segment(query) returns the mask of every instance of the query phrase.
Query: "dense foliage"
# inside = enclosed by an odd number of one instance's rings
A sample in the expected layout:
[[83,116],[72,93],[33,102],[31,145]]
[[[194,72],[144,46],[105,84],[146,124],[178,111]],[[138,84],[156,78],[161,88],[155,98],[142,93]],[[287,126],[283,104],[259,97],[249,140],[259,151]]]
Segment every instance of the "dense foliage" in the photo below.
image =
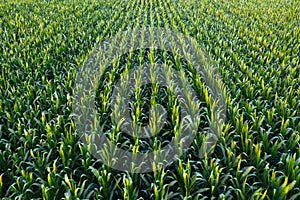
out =
[[[300,32],[300,6],[297,0],[285,0],[281,1],[269,0],[217,0],[213,1],[185,0],[127,0],[117,1],[91,0],[53,1],[14,0],[0,2],[0,190],[0,198],[35,199],[172,199],[300,199]],[[95,159],[78,137],[72,117],[72,92],[76,74],[95,45],[121,31],[135,27],[168,27],[195,38],[213,60],[221,76],[227,92],[227,120],[214,151],[202,160],[193,155],[202,139],[200,132],[188,153],[166,168],[159,165],[155,172],[140,174],[120,172],[109,168]]]

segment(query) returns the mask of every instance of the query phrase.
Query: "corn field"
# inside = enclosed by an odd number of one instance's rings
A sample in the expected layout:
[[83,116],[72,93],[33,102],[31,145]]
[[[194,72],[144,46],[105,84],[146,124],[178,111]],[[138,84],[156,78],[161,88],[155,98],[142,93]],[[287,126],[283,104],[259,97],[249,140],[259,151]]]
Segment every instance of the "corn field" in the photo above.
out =
[[[169,199],[231,199],[260,200],[264,199],[285,200],[300,199],[300,7],[298,0],[148,0],[122,0],[118,1],[90,0],[14,0],[8,1],[0,0],[0,199],[94,199],[115,200],[152,199],[156,200]],[[131,29],[133,45],[141,35],[141,44],[146,43],[148,30],[150,35],[156,31],[164,35],[179,33],[189,38],[198,46],[197,53],[203,55],[203,62],[211,66],[203,76],[194,69],[189,57],[185,58],[175,50],[173,52],[150,48],[132,49],[116,58],[104,69],[82,73],[83,76],[91,76],[95,83],[88,82],[97,90],[93,95],[77,88],[78,73],[88,65],[87,60],[97,47]],[[102,159],[109,160],[105,164],[94,155],[90,137],[82,138],[74,116],[76,92],[81,92],[82,98],[79,102],[83,104],[93,100],[102,129],[106,131],[106,136],[117,148],[134,153],[154,152],[154,158],[160,157],[158,152],[172,140],[176,141],[174,147],[180,153],[167,165],[162,163],[150,165],[148,171],[136,173],[135,169],[144,167],[131,165],[124,171],[112,167],[115,163],[104,152]],[[112,89],[118,87],[117,80],[130,79],[129,73],[133,66],[148,64],[151,80],[160,75],[153,72],[157,63],[172,66],[180,78],[185,79],[199,100],[195,105],[188,95],[185,103],[199,108],[200,115],[195,118],[195,135],[186,149],[179,135],[184,127],[180,121],[184,115],[175,94],[177,90],[169,79],[164,87],[158,84],[142,85],[143,77],[137,75],[133,78],[135,86],[129,91],[119,91],[124,96],[128,95],[129,114],[133,125],[130,136],[121,132],[121,108],[111,106],[111,101],[121,106],[122,95],[113,97]],[[212,87],[217,87],[218,94],[224,97],[224,119],[221,127],[217,127],[218,137],[213,147],[201,157],[200,153],[210,126],[214,126],[217,116]],[[155,135],[147,138],[139,138],[137,128],[149,124],[149,131]],[[166,115],[156,115],[157,109],[149,108],[158,104],[166,110]],[[109,45],[121,47],[126,41],[126,37],[121,35],[119,43]],[[179,38],[179,45],[187,49],[192,49]],[[79,122],[87,122],[90,116],[81,116]],[[210,86],[206,80],[216,79],[216,85]],[[175,72],[165,69],[170,78]],[[175,44],[176,40],[170,40],[170,44]],[[103,74],[95,79],[98,72]],[[96,125],[93,117],[91,124]]]

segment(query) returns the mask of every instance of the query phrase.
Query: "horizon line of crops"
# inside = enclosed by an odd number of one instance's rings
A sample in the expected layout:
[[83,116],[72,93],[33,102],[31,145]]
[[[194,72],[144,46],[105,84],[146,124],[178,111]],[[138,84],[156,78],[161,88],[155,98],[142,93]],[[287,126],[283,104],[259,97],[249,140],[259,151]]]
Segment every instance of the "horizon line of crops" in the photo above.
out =
[[[57,199],[85,198],[106,199],[118,198],[123,199],[135,199],[139,197],[154,199],[296,199],[300,196],[300,152],[299,147],[300,115],[299,84],[300,80],[299,63],[300,35],[299,16],[300,8],[296,1],[268,1],[264,0],[238,1],[183,1],[179,0],[121,1],[80,1],[13,1],[0,3],[0,30],[1,43],[0,61],[1,65],[0,94],[0,197],[26,199],[30,198]],[[201,160],[192,156],[203,139],[200,133],[187,155],[165,170],[161,167],[152,173],[146,174],[121,173],[104,166],[91,156],[86,146],[81,143],[75,133],[74,123],[70,117],[72,104],[71,97],[76,74],[94,45],[119,32],[134,27],[141,28],[147,26],[169,27],[196,39],[214,61],[227,88],[227,114],[228,120],[213,154]]]

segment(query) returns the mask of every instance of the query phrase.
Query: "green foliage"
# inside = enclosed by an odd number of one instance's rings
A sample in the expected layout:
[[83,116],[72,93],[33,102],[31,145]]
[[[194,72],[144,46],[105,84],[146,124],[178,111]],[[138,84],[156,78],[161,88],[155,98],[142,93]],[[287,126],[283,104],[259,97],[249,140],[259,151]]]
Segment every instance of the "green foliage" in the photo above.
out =
[[[131,0],[115,1],[93,0],[51,1],[14,0],[0,2],[0,186],[0,198],[11,199],[190,199],[298,199],[300,195],[300,61],[300,7],[298,1],[238,0],[186,0]],[[145,27],[159,27],[178,31],[195,38],[213,60],[226,87],[227,118],[214,152],[201,159],[197,157],[205,129],[199,131],[190,149],[180,158],[168,167],[153,166],[154,172],[143,174],[126,173],[115,171],[99,163],[89,152],[91,147],[83,144],[78,137],[72,117],[72,95],[76,74],[95,45],[121,31],[131,28],[137,29]],[[208,89],[195,74],[192,81],[198,94],[206,105],[204,115],[208,117],[210,110]],[[178,125],[179,116],[176,101],[169,95],[169,105],[174,134],[180,132]],[[136,121],[143,115],[142,100],[137,91],[136,103],[132,112]],[[106,111],[108,106],[110,87],[98,96],[104,101],[97,108],[102,112]],[[163,143],[156,138],[146,144],[154,149],[160,149]],[[130,144],[125,143],[124,147],[138,151],[140,140],[136,137],[134,142]],[[151,64],[156,60],[155,56],[152,51],[147,58]],[[173,64],[179,68],[183,66],[180,60],[175,57]],[[117,69],[110,71],[110,81],[114,81]],[[117,124],[112,137],[119,139]],[[137,60],[142,61],[144,55],[142,51]],[[207,117],[200,120],[206,127]],[[167,55],[162,55],[163,60],[167,62]],[[155,103],[156,99],[152,96],[151,103]]]

